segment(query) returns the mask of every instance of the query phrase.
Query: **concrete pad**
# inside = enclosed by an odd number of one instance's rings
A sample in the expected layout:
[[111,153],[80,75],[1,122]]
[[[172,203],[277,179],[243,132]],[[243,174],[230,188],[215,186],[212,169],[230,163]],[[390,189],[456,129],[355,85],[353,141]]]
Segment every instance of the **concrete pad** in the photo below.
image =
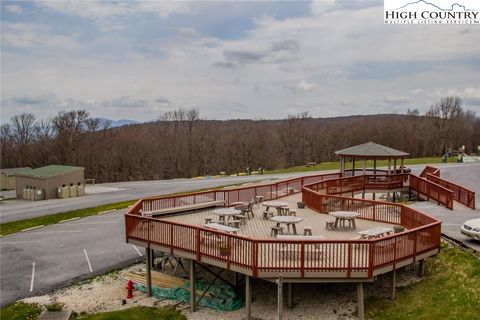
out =
[[71,310],[61,310],[63,311],[58,311],[54,312],[46,311],[41,314],[38,319],[39,320],[67,320],[71,318],[72,312]]

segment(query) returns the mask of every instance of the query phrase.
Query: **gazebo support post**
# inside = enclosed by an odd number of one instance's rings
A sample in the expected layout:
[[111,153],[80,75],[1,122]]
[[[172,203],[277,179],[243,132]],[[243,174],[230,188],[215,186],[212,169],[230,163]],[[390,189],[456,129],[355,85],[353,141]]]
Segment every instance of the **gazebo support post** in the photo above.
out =
[[290,281],[287,285],[287,307],[291,309],[292,307],[293,309],[293,285]]
[[363,175],[367,174],[366,173],[366,160],[364,157],[363,162]]
[[343,177],[345,173],[345,159],[346,158],[342,157],[340,159],[340,176]]
[[251,312],[252,292],[252,284],[251,277],[248,275],[246,275],[245,278],[245,313],[246,311],[245,318],[246,320],[250,320],[252,319]]
[[355,176],[355,157],[352,157],[352,176]]
[[400,167],[402,175],[404,172],[404,160],[405,159],[401,158],[401,167]]
[[363,282],[358,282],[357,285],[357,302],[358,316],[359,320],[364,320],[364,297],[363,286]]
[[394,169],[393,167],[394,171],[394,174],[398,173],[397,172],[397,160],[395,157],[394,162]]
[[190,290],[190,308],[191,312],[195,312],[196,310],[196,284],[195,265],[195,260],[191,259],[190,260],[189,272]]

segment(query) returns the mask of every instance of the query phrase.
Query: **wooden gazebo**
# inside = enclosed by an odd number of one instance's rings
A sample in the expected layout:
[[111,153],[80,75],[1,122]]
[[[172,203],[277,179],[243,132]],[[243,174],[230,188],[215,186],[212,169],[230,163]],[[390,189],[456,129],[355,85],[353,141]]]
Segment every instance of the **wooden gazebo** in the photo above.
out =
[[[411,154],[385,146],[372,142],[369,142],[337,151],[334,152],[340,159],[340,168],[341,176],[345,176],[345,159],[351,159],[352,163],[352,175],[355,176],[355,164],[358,159],[362,161],[363,174],[366,174],[366,160],[373,160],[373,173],[377,175],[377,160],[388,160],[388,167],[387,174],[393,174],[397,173],[397,160],[400,160],[400,173],[404,173],[404,158],[410,157]],[[392,167],[392,161],[393,163],[393,170]]]

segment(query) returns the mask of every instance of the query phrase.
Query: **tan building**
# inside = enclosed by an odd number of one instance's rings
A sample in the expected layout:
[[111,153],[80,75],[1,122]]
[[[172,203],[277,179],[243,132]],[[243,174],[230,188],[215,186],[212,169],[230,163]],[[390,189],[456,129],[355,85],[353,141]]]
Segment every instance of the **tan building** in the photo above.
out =
[[10,168],[0,169],[0,190],[14,190],[16,187],[16,174],[28,172],[32,170],[30,167],[23,167],[19,168]]
[[44,191],[44,199],[52,199],[57,198],[57,189],[61,187],[84,185],[85,180],[84,177],[84,168],[80,167],[57,165],[51,165],[31,170],[26,173],[17,174],[16,185],[16,190],[17,198],[23,198],[23,190],[26,188]]

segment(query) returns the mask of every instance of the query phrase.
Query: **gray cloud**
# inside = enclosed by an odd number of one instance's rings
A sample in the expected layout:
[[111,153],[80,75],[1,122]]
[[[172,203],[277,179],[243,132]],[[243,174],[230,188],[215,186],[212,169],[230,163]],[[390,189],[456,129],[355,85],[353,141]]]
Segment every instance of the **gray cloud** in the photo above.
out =
[[171,101],[167,98],[162,96],[160,96],[156,98],[155,101],[156,102],[162,104],[169,104],[170,102]]
[[39,104],[53,100],[56,97],[51,93],[42,93],[40,94],[27,94],[14,96],[8,100],[13,103],[19,105],[32,105]]
[[249,49],[244,49],[226,50],[222,53],[228,62],[217,62],[215,65],[223,67],[238,64],[261,63],[280,63],[297,59],[296,56],[300,49],[299,43],[295,40],[290,39],[284,41],[272,43],[269,48],[263,50],[259,49],[255,50]]
[[385,103],[390,104],[404,104],[412,102],[407,98],[405,97],[384,97],[382,101]]
[[132,99],[131,97],[127,96],[124,96],[116,98],[113,99],[105,100],[99,103],[101,106],[109,108],[113,107],[116,108],[143,108],[148,106],[148,101],[143,99]]

